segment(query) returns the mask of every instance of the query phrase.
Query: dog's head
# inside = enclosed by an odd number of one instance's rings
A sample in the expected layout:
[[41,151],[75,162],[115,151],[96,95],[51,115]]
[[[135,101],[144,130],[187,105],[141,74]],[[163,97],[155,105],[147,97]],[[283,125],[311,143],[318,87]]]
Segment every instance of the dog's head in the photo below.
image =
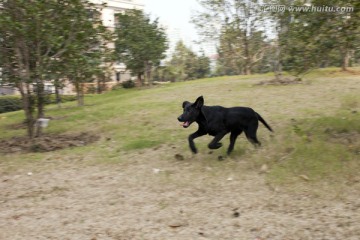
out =
[[178,121],[182,122],[182,126],[185,128],[189,127],[193,122],[195,122],[201,113],[201,109],[204,104],[204,100],[203,96],[199,96],[194,103],[191,103],[187,101],[184,101],[182,105],[183,109],[183,114],[182,114],[178,117]]

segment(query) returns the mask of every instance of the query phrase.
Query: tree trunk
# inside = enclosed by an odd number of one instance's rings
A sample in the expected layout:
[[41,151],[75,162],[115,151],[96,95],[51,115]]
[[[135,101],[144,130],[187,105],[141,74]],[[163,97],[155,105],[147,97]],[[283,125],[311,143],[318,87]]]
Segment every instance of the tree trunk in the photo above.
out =
[[138,73],[137,76],[138,85],[140,88],[143,84],[142,83],[142,77],[141,79],[142,74],[140,73]]
[[28,136],[29,138],[33,138],[34,136],[34,125],[35,123],[33,115],[32,103],[31,94],[28,84],[23,83],[19,83],[18,86],[18,88],[21,94],[22,106],[25,114],[27,129]]
[[58,106],[58,108],[61,108],[61,98],[59,90],[59,81],[57,80],[55,80],[55,85],[54,83],[55,89],[55,93],[56,103]]
[[83,106],[83,97],[82,93],[83,87],[82,88],[81,83],[77,82],[76,81],[75,86],[77,97],[77,103],[79,107],[82,106]]
[[101,94],[103,91],[104,89],[105,91],[105,74],[100,74],[102,75],[98,75],[97,80],[97,94]]
[[250,64],[246,63],[245,68],[245,75],[251,75],[251,68]]
[[27,129],[29,139],[34,137],[34,129],[35,121],[33,115],[32,103],[31,95],[29,94],[25,94],[22,96],[23,108],[25,113],[26,119]]
[[347,71],[348,66],[349,68],[350,56],[351,58],[350,51],[348,49],[345,49],[343,54],[342,61],[342,71]]
[[[44,118],[44,112],[45,98],[44,85],[43,80],[39,79],[37,81],[36,98],[37,96],[37,119]],[[39,137],[42,133],[42,129],[39,125],[37,121],[36,122],[36,130],[35,137]]]
[[34,137],[34,129],[35,121],[33,117],[31,106],[31,95],[27,94],[26,93],[23,97],[22,95],[22,99],[24,106],[24,110],[26,118],[27,130],[29,139]]
[[77,91],[77,105],[80,106],[81,106],[81,98],[80,93],[81,92]]
[[145,67],[145,85],[150,85],[152,84],[151,79],[151,63],[150,65],[149,61],[145,61],[144,63]]
[[85,85],[81,84],[80,93],[81,99],[80,97],[81,101],[81,106],[84,106],[84,86]]
[[247,31],[242,31],[244,32],[243,36],[244,40],[243,39],[244,43],[245,60],[245,72],[244,70],[245,75],[250,75],[251,73],[251,59],[249,45],[247,34]]
[[19,75],[21,79],[17,86],[21,94],[22,98],[23,109],[25,113],[27,127],[28,137],[32,139],[34,136],[34,122],[35,124],[33,113],[33,101],[31,92],[29,84],[30,80],[30,74],[29,53],[26,47],[22,48],[25,44],[18,39],[16,43],[17,47],[15,49],[16,56],[19,67],[18,72],[19,70]]
[[101,83],[101,79],[98,75],[97,80],[97,87],[96,92],[97,94],[101,94],[102,90]]
[[274,69],[275,79],[277,80],[281,80],[282,78],[282,72],[281,55],[281,47],[279,43],[277,43],[275,53],[275,58]]

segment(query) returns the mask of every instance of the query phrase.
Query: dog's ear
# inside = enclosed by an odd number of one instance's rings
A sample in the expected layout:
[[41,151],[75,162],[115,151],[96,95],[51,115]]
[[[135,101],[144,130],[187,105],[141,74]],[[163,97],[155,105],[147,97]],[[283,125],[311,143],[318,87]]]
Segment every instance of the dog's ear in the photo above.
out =
[[201,96],[197,98],[194,104],[195,107],[199,109],[204,105],[204,100],[203,96]]
[[186,108],[184,107],[190,103],[191,102],[185,101],[184,101],[182,105],[182,108]]

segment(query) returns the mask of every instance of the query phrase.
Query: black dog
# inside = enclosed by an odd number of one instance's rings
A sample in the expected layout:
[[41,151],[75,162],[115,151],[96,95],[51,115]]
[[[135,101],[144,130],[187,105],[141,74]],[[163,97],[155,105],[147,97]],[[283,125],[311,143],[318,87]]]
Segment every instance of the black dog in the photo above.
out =
[[258,127],[258,121],[262,122],[270,131],[273,131],[261,116],[252,109],[247,107],[237,107],[227,108],[220,106],[204,106],[204,98],[201,96],[193,103],[185,101],[182,106],[184,110],[183,114],[178,117],[178,120],[183,123],[182,126],[187,129],[193,122],[198,122],[198,130],[190,135],[188,138],[190,147],[193,153],[198,153],[193,140],[198,137],[208,134],[215,137],[207,146],[211,149],[219,149],[223,144],[219,142],[226,134],[230,132],[230,144],[227,151],[227,155],[231,153],[234,147],[235,142],[238,136],[244,131],[248,140],[255,145],[261,145],[257,138],[256,134]]

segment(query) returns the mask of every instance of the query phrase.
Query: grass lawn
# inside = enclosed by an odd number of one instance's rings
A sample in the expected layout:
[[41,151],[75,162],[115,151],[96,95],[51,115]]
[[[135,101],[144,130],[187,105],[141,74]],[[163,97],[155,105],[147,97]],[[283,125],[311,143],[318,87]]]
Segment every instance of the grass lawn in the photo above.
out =
[[[360,76],[355,72],[340,72],[334,69],[316,70],[307,76],[301,84],[282,86],[263,86],[255,84],[272,78],[271,74],[261,75],[221,77],[177,83],[145,89],[118,90],[99,95],[90,95],[85,98],[86,107],[75,107],[76,103],[66,103],[61,110],[54,105],[47,106],[46,115],[53,118],[45,132],[71,134],[85,132],[100,136],[100,140],[92,145],[44,153],[10,154],[2,155],[0,163],[4,169],[15,169],[20,165],[29,164],[58,156],[65,158],[75,156],[82,159],[86,159],[85,163],[116,163],[129,160],[125,155],[152,149],[164,160],[173,158],[175,154],[181,154],[188,158],[192,157],[187,144],[187,136],[196,129],[196,123],[188,129],[181,128],[176,118],[182,112],[181,105],[184,100],[194,101],[200,95],[204,96],[206,105],[247,106],[255,108],[274,129],[276,133],[270,134],[261,124],[257,135],[264,146],[256,151],[242,135],[236,143],[234,154],[225,161],[238,162],[245,162],[249,168],[258,168],[262,166],[268,170],[268,180],[281,184],[297,182],[300,176],[309,181],[324,180],[346,182],[356,181],[359,168],[360,144],[359,138],[360,134]],[[0,115],[1,139],[25,135],[25,129],[9,127],[21,123],[24,114],[20,111]],[[197,157],[209,159],[209,162],[216,164],[218,155],[224,155],[228,142],[228,135],[223,140],[225,146],[210,155],[206,146],[211,138],[207,136],[195,140],[200,152]]]

